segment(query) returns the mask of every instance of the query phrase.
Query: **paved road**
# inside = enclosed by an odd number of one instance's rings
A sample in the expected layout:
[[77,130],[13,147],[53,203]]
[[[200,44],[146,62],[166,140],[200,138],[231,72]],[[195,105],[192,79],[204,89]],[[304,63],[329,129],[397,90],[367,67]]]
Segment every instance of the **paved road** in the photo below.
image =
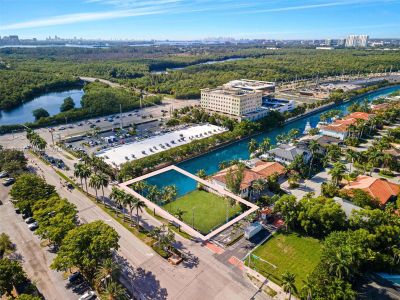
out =
[[[140,291],[141,297],[146,299],[249,299],[256,293],[256,289],[245,279],[239,270],[222,263],[216,259],[208,249],[199,244],[177,237],[182,249],[191,253],[191,260],[187,263],[174,267],[159,256],[150,248],[132,234],[77,190],[70,192],[61,186],[59,178],[52,168],[44,164],[31,155],[30,159],[34,159],[43,171],[39,171],[50,184],[54,185],[61,196],[66,198],[77,206],[80,219],[87,222],[102,220],[116,229],[120,236],[120,248],[117,253],[125,260],[127,269],[131,270],[130,282],[135,289]],[[156,223],[157,221],[144,215],[143,222]],[[259,294],[253,299],[267,299],[267,297]]]
[[30,231],[20,215],[16,214],[8,196],[8,192],[9,188],[0,187],[0,198],[4,204],[0,206],[0,232],[4,232],[8,234],[16,245],[17,253],[21,255],[21,261],[28,276],[37,286],[39,290],[47,300],[69,300],[78,299],[79,295],[75,294],[65,286],[67,281],[62,279],[62,273],[51,270],[49,266],[56,255],[41,247],[39,238]]

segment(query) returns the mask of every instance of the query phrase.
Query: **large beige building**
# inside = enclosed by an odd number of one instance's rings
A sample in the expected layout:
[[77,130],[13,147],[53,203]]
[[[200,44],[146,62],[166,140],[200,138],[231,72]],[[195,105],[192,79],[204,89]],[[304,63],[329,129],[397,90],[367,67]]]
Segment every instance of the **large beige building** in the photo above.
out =
[[242,87],[237,87],[228,83],[226,85],[211,89],[209,88],[201,90],[201,107],[207,110],[213,111],[233,116],[239,119],[244,119],[255,120],[264,117],[268,114],[268,109],[262,108],[262,101],[263,91],[255,89],[245,89]]

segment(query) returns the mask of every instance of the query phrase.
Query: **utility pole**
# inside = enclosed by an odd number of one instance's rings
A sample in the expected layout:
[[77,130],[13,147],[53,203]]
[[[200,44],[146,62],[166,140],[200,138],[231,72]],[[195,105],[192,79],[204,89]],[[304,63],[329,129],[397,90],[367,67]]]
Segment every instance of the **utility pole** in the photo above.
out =
[[195,207],[193,207],[192,210],[192,228],[194,229],[195,228],[194,225],[194,213]]
[[120,104],[120,125],[121,131],[123,129],[123,125],[122,114],[122,104]]

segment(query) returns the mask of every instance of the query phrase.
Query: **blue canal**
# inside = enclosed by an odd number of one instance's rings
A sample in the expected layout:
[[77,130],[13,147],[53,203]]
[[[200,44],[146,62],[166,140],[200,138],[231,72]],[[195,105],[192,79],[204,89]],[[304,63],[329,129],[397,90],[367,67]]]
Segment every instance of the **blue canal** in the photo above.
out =
[[82,106],[80,101],[84,93],[83,89],[74,89],[68,91],[48,93],[30,100],[15,108],[10,110],[0,110],[0,125],[23,124],[27,122],[32,122],[35,120],[33,116],[32,111],[39,108],[43,108],[47,110],[50,115],[54,115],[60,112],[60,107],[63,102],[64,98],[71,97],[74,101],[76,109]]
[[[248,144],[250,138],[247,138],[203,155],[177,164],[177,166],[193,174],[199,170],[204,169],[208,175],[216,173],[220,162],[238,159],[249,159]],[[161,188],[167,185],[176,185],[178,191],[178,195],[181,196],[196,189],[196,182],[189,178],[176,172],[167,172],[158,175],[151,178],[147,179],[147,183],[156,185]],[[320,115],[327,111],[321,111],[288,124],[280,128],[277,128],[269,132],[262,133],[254,137],[259,143],[265,138],[269,138],[272,144],[276,144],[276,136],[280,134],[285,133],[294,128],[299,129],[300,133],[304,131],[307,122],[310,122],[312,128],[316,126],[320,119]],[[366,100],[371,101],[376,98],[384,96],[400,89],[400,86],[394,86],[371,93],[370,94],[358,97],[351,101],[337,106],[331,109],[339,110],[346,114],[348,108],[351,104]]]

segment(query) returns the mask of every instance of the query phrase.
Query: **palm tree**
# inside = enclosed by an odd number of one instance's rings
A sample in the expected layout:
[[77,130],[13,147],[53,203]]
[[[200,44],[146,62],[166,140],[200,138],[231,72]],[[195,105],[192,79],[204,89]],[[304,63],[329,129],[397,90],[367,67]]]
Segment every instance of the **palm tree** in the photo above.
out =
[[98,189],[100,189],[101,185],[101,179],[97,174],[93,174],[90,176],[89,185],[90,187],[94,188],[96,197],[96,200],[98,200]]
[[[196,174],[196,176],[202,179],[206,179],[207,175],[205,170],[203,169],[199,169]],[[197,182],[197,188],[200,189],[204,186],[199,182]]]
[[160,202],[159,199],[161,197],[161,193],[158,189],[157,186],[153,185],[151,186],[149,186],[148,191],[147,198],[151,201],[155,203],[159,203]]
[[[122,204],[122,197],[124,196],[123,191],[119,189],[116,187],[112,187],[112,190],[110,194],[110,198],[118,205],[116,206],[121,206]],[[116,211],[116,215],[118,215],[118,208]]]
[[258,148],[258,144],[256,140],[255,139],[251,139],[248,144],[248,150],[250,154],[250,155],[254,153],[257,149]]
[[258,179],[253,182],[251,188],[252,186],[252,189],[256,191],[258,196],[260,195],[263,190],[264,190],[266,186],[266,182],[262,179]]
[[[118,279],[121,271],[120,266],[116,263],[110,258],[108,258],[103,261],[96,274],[95,277],[96,287],[100,287],[103,282],[107,282]],[[99,288],[96,289],[99,290]]]
[[335,185],[338,186],[339,183],[342,178],[344,173],[345,173],[346,167],[340,162],[335,162],[332,168],[328,173],[330,174]]
[[87,165],[83,165],[83,167],[82,167],[80,176],[85,180],[86,192],[86,193],[90,193],[88,191],[87,183],[87,179],[91,176],[89,175],[93,173],[92,172],[88,166]]
[[269,151],[270,149],[271,143],[269,138],[265,138],[260,144],[258,149],[260,153],[265,153]]
[[304,294],[307,294],[307,300],[311,300],[312,298],[313,285],[311,281],[309,276],[307,276],[306,280],[303,280],[303,284],[302,291]]
[[131,225],[133,225],[133,211],[135,207],[135,203],[139,200],[131,194],[125,193],[123,202],[125,206],[128,206],[130,213]]
[[346,153],[345,154],[347,159],[350,163],[350,173],[352,169],[352,166],[356,160],[358,155],[358,152],[355,151],[351,149],[347,149]]
[[293,292],[296,292],[295,279],[295,274],[291,273],[287,271],[288,272],[283,273],[282,276],[282,284],[283,290],[287,293],[289,293],[289,300],[291,299],[291,296]]
[[81,182],[81,186],[83,187],[83,178],[82,173],[83,175],[83,170],[85,167],[85,165],[81,163],[77,163],[76,165],[75,163],[74,171],[74,175],[75,177],[79,177]]
[[139,225],[139,211],[142,212],[143,212],[143,208],[147,207],[146,206],[145,202],[139,199],[137,199],[137,200],[134,204],[134,209],[136,209],[136,222],[138,227]]
[[143,195],[143,193],[148,187],[147,183],[143,181],[137,181],[139,182],[135,182],[132,186],[132,189],[141,195]]
[[[179,208],[175,211],[175,215],[178,220],[183,221],[183,216],[186,212]],[[179,227],[179,232],[180,230],[180,225]]]
[[163,202],[167,204],[170,203],[176,198],[177,194],[177,189],[175,185],[169,185],[164,188],[162,194]]
[[310,179],[312,170],[313,163],[315,156],[316,152],[318,151],[320,147],[317,141],[313,140],[311,140],[308,146],[309,151],[311,152],[311,156],[309,168],[309,176],[308,176]]
[[107,297],[108,300],[116,300],[125,299],[125,290],[121,285],[114,281],[111,281],[105,286],[104,293]]
[[104,189],[105,188],[108,186],[109,182],[109,177],[104,173],[99,173],[98,176],[102,191],[103,201],[104,205],[105,204]]
[[350,272],[350,268],[348,259],[341,253],[343,252],[337,252],[334,258],[329,265],[329,272],[333,274],[340,279],[343,279],[344,276],[348,276]]

